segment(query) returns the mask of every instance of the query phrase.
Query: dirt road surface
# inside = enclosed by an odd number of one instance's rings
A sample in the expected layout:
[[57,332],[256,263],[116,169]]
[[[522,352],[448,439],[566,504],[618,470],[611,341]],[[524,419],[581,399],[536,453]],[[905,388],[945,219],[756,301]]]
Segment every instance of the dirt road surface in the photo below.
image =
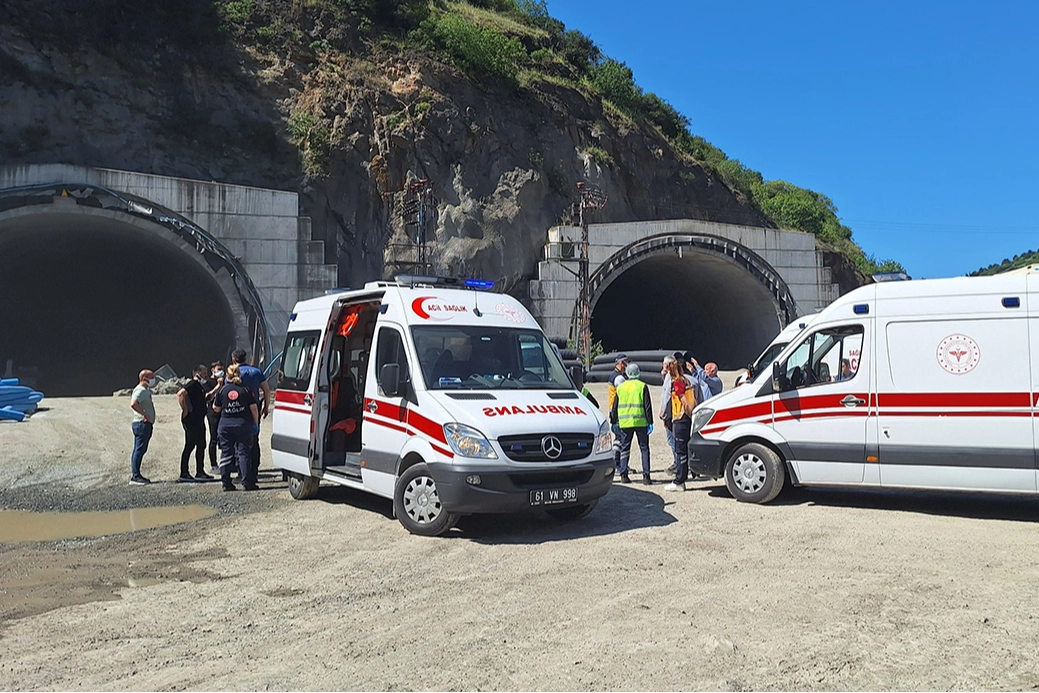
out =
[[[265,450],[261,492],[222,494],[218,484],[176,485],[181,436],[173,397],[159,397],[159,428],[143,469],[156,483],[146,488],[126,486],[131,439],[125,399],[54,399],[28,423],[0,425],[0,509],[79,511],[204,504],[219,511],[209,519],[100,538],[0,545],[0,689],[178,690],[183,689],[556,689],[560,690],[795,689],[1030,689],[1039,687],[1039,603],[1038,502],[1033,498],[797,489],[765,507],[736,503],[718,482],[695,483],[686,493],[666,494],[658,485],[616,485],[587,519],[563,525],[541,515],[464,518],[448,538],[411,537],[393,518],[388,500],[326,486],[317,501],[291,501]],[[654,478],[663,483],[668,460],[662,429],[652,434]]]

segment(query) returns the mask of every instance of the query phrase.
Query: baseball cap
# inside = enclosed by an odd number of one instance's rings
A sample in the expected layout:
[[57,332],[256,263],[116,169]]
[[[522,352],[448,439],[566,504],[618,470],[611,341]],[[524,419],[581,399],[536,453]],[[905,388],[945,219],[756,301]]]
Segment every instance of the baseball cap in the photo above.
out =
[[623,353],[618,353],[615,358],[615,363],[619,363],[623,361],[627,361],[629,360],[627,355]]

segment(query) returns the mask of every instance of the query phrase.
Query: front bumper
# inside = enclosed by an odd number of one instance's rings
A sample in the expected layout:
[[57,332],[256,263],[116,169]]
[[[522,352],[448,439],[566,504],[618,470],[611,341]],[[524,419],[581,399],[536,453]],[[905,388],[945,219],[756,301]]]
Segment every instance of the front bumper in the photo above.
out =
[[706,440],[699,433],[695,433],[691,436],[688,448],[690,472],[714,478],[721,478],[724,473],[724,461],[721,456],[725,445],[722,441]]
[[[577,488],[577,504],[585,504],[604,496],[612,484],[614,462],[611,453],[582,463],[562,465],[542,465],[490,464],[478,462],[434,462],[428,464],[437,488],[437,492],[446,510],[456,513],[509,513],[563,507],[574,504],[530,506],[530,491],[569,488]],[[480,476],[480,485],[468,483],[465,478],[474,475]]]

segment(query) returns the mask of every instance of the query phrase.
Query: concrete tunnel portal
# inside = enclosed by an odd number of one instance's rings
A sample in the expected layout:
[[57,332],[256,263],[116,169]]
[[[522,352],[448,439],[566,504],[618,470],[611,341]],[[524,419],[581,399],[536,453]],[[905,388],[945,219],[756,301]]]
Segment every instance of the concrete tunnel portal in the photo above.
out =
[[692,350],[701,364],[713,360],[722,370],[742,368],[752,361],[785,324],[796,317],[796,306],[786,286],[770,266],[747,249],[708,238],[653,238],[638,242],[616,254],[593,275],[591,326],[593,339],[601,341],[605,351],[667,349]]
[[226,359],[236,344],[249,345],[250,326],[235,290],[236,283],[213,257],[144,215],[100,208],[54,197],[52,204],[40,201],[0,210],[0,375],[11,361],[15,373],[49,396],[109,395],[116,389],[135,386],[139,370],[169,364],[180,376],[190,376],[192,366],[218,358]]

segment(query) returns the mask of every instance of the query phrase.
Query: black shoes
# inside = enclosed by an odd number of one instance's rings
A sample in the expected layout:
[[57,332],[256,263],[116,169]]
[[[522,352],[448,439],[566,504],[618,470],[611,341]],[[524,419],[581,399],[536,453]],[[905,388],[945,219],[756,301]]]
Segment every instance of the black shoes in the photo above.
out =
[[646,485],[652,485],[652,480],[650,476],[648,475],[643,475],[643,484]]
[[151,483],[151,481],[145,477],[141,475],[135,475],[137,476],[132,476],[128,483],[131,485],[147,485]]
[[245,491],[256,491],[260,490],[260,486],[253,484],[249,485],[246,485],[243,487]]
[[189,474],[185,474],[187,475],[182,474],[182,475],[178,477],[177,482],[180,483],[190,482],[194,482],[196,480]]
[[223,491],[226,492],[236,491],[237,487],[233,484],[224,484],[223,487]]
[[204,472],[198,472],[194,478],[197,481],[210,481],[214,479],[214,477]]
[[628,474],[621,474],[619,477],[619,482],[623,484],[630,484],[631,480]]

